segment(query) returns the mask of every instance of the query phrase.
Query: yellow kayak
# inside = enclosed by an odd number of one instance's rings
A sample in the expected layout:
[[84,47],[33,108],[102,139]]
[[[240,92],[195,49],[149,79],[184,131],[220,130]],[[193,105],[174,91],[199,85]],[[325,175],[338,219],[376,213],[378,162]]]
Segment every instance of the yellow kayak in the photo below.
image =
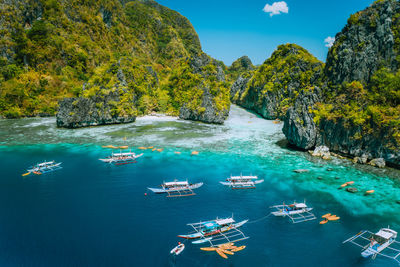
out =
[[157,148],[153,148],[152,151],[155,151],[156,149]]
[[30,174],[30,172],[22,174],[22,176],[26,176]]
[[220,249],[223,253],[231,255],[234,255],[234,253],[228,250],[222,249]]
[[190,154],[193,155],[198,155],[200,153],[198,151],[194,151]]
[[345,183],[348,185],[350,185],[354,184],[354,181],[350,181]]
[[214,247],[204,247],[199,249],[202,249],[200,250],[207,251],[214,251],[217,249]]
[[146,150],[148,148],[144,147],[138,147],[138,149],[142,150]]
[[246,248],[246,246],[242,246],[235,248],[230,251],[234,252],[237,252],[242,250]]
[[342,184],[341,187],[345,187],[349,184],[346,183],[344,184]]
[[326,218],[330,221],[335,221],[340,219],[340,217],[338,217],[335,215],[331,216]]
[[148,149],[153,149],[155,147],[153,146],[149,146]]
[[157,149],[158,152],[161,152],[165,149]]
[[181,154],[181,152],[176,151],[173,153],[177,154]]
[[119,146],[120,149],[127,149],[129,147],[127,146]]
[[222,257],[226,259],[228,258],[226,255],[226,253],[225,255],[221,249],[216,249],[216,252]]
[[217,246],[220,248],[226,248],[230,246],[234,245],[234,243],[225,243]]
[[332,216],[332,214],[330,213],[328,213],[326,214],[320,217],[325,218],[326,218],[330,216]]
[[374,190],[369,190],[364,193],[369,194],[375,193],[374,192]]
[[320,224],[326,224],[328,221],[328,219],[324,219],[326,220],[320,221]]

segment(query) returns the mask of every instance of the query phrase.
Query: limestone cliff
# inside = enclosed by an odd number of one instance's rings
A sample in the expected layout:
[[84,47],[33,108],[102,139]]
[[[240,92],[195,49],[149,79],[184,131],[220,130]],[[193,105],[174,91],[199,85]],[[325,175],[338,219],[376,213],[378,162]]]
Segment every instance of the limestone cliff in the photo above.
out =
[[292,106],[299,93],[303,90],[315,85],[319,85],[322,74],[323,64],[302,47],[294,44],[287,44],[285,45],[280,45],[270,58],[265,61],[262,65],[253,72],[248,72],[242,75],[236,80],[231,89],[232,102],[248,109],[253,110],[267,119],[283,118],[288,108]]
[[353,157],[362,157],[364,162],[377,158],[383,158],[389,165],[400,166],[400,72],[398,62],[398,56],[400,52],[400,2],[392,0],[380,0],[373,3],[370,7],[351,16],[342,31],[336,35],[336,41],[329,51],[325,69],[324,86],[319,97],[310,102],[310,97],[304,94],[296,100],[297,108],[289,109],[285,119],[284,132],[290,143],[304,149],[325,145],[332,151]]

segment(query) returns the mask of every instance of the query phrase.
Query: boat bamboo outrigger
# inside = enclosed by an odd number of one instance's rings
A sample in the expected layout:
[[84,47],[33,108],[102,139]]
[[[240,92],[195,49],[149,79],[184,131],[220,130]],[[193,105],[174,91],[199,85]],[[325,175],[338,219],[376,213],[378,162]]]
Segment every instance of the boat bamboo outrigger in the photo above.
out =
[[241,231],[238,229],[243,225],[248,222],[248,220],[244,220],[240,222],[236,222],[232,217],[227,218],[211,220],[197,223],[191,223],[187,225],[191,226],[194,230],[194,232],[189,234],[183,235],[178,235],[178,237],[195,240],[191,242],[194,244],[200,244],[204,243],[209,242],[212,247],[218,246],[222,244],[241,241],[249,238]]
[[[400,255],[400,242],[395,240],[397,236],[397,232],[391,229],[387,228],[381,228],[377,233],[373,233],[367,230],[361,232],[351,237],[343,242],[344,243],[349,242],[357,246],[362,248],[361,256],[365,258],[370,257],[374,260],[378,254],[379,255],[395,260],[399,265],[400,263],[399,259]],[[381,252],[385,249],[385,253]],[[395,249],[394,246],[398,246]]]
[[233,189],[251,189],[257,187],[254,185],[264,182],[264,180],[263,179],[259,179],[259,181],[257,176],[245,176],[242,175],[238,176],[231,176],[227,178],[225,182],[219,182],[222,184],[230,187]]
[[55,171],[63,168],[59,165],[61,165],[61,162],[57,163],[53,160],[53,161],[39,163],[35,165],[30,167],[31,168],[26,171],[28,172],[22,175],[25,176],[31,173],[37,174],[38,175],[46,173]]
[[116,165],[121,165],[125,164],[136,163],[136,159],[142,156],[144,154],[143,153],[138,155],[131,151],[127,152],[124,152],[124,153],[120,151],[120,153],[114,153],[114,152],[109,156],[103,159],[98,159],[101,161],[107,163],[113,163]]
[[316,217],[311,211],[313,208],[308,207],[305,202],[301,203],[297,203],[295,202],[292,204],[287,205],[284,203],[281,205],[277,205],[270,207],[276,209],[276,211],[271,212],[272,215],[277,216],[289,217],[292,222],[295,223],[299,223],[316,219]]
[[169,198],[170,197],[175,197],[188,196],[195,195],[193,189],[196,189],[202,186],[203,184],[202,182],[198,183],[192,184],[187,181],[179,181],[175,179],[174,181],[170,182],[163,182],[163,184],[159,186],[161,187],[159,188],[147,188],[150,190],[155,193],[167,193]]

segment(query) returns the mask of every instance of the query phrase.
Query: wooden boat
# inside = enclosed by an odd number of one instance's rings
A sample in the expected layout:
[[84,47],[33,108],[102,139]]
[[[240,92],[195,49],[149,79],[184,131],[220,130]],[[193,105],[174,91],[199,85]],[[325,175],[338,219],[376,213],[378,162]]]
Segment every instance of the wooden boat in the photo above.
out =
[[239,175],[241,176],[231,176],[224,181],[225,182],[219,182],[222,184],[230,187],[233,189],[254,189],[256,186],[256,184],[259,184],[265,181],[263,179],[259,179],[259,181],[257,176],[245,176]]
[[163,193],[167,193],[169,197],[185,196],[194,195],[193,189],[196,189],[202,186],[203,184],[202,182],[198,183],[192,184],[187,181],[181,181],[175,180],[171,182],[164,182],[161,186],[161,188],[147,188],[153,192],[158,194]]
[[275,211],[271,212],[272,215],[285,217],[286,216],[290,218],[293,223],[298,223],[302,222],[316,219],[315,215],[310,211],[314,209],[312,208],[307,206],[305,202],[301,203],[298,203],[294,202],[293,204],[287,205],[283,203],[282,205],[277,205],[270,207],[275,209]]
[[22,175],[25,176],[31,173],[33,173],[39,175],[46,173],[55,171],[63,168],[59,165],[63,164],[61,162],[57,163],[53,160],[53,161],[39,163],[35,165],[30,167],[31,168],[26,171],[28,172]]
[[131,152],[127,152],[123,153],[122,152],[118,153],[113,153],[109,156],[103,159],[98,159],[101,161],[107,163],[112,163],[116,165],[121,165],[126,164],[135,163],[137,158],[141,157],[143,154],[143,153],[138,155],[133,152],[129,151]]
[[[237,222],[231,217],[223,219],[217,219],[203,222],[187,224],[195,230],[196,232],[184,235],[178,235],[178,237],[189,239],[193,239],[193,244],[200,244],[208,242],[210,243],[212,247],[215,247],[228,242],[235,242],[246,239],[248,238],[238,229],[249,221],[247,220]],[[223,248],[218,248],[219,249],[221,250]]]
[[[397,232],[391,229],[387,228],[381,228],[377,233],[373,233],[369,231],[362,231],[356,235],[351,237],[343,242],[344,243],[350,242],[351,243],[362,248],[361,256],[366,258],[371,256],[374,260],[378,254],[379,255],[395,260],[399,265],[400,263],[399,259],[400,255],[400,242],[396,241],[397,236]],[[390,252],[388,253],[383,253],[384,249]],[[395,249],[394,246],[398,246]]]

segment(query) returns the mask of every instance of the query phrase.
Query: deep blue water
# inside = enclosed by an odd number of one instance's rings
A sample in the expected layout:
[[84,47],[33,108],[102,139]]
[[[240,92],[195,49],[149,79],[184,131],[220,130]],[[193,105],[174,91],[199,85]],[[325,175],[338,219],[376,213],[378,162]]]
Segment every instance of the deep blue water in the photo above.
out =
[[[217,141],[203,150],[196,156],[190,156],[191,149],[184,146],[178,147],[167,139],[163,141],[164,151],[160,153],[147,150],[137,163],[123,166],[113,166],[101,163],[98,159],[107,155],[109,151],[96,143],[68,144],[64,143],[44,144],[17,143],[0,147],[0,167],[2,171],[0,182],[0,266],[397,266],[391,260],[379,257],[375,260],[361,258],[360,249],[347,244],[343,245],[342,241],[364,229],[375,231],[390,224],[395,230],[400,230],[398,211],[400,207],[393,198],[399,196],[398,183],[385,175],[372,174],[364,170],[336,162],[312,161],[305,154],[281,148],[273,142],[263,145],[271,147],[259,153],[252,140],[240,140],[229,137],[234,140]],[[248,247],[225,260],[215,253],[200,251],[201,245],[186,244],[186,249],[176,258],[170,257],[169,252],[181,239],[176,236],[191,231],[187,223],[233,215],[236,220],[248,219],[252,222],[268,214],[270,205],[305,199],[318,217],[329,212],[342,217],[338,221],[319,226],[320,219],[293,225],[288,219],[271,217],[242,227],[243,232],[250,238],[239,243]],[[181,198],[168,198],[162,195],[152,195],[146,188],[174,178],[187,179],[191,182],[203,181],[205,185],[196,191],[196,196]],[[255,173],[266,181],[253,190],[231,190],[217,183],[230,175]],[[30,164],[51,159],[63,162],[63,170],[40,176],[20,176]],[[372,185],[378,194],[366,197],[361,194],[353,195],[337,188],[343,181],[354,180],[360,189],[369,189]],[[297,168],[309,168],[311,173],[299,174],[291,172]],[[182,155],[176,155],[173,151],[181,151]],[[134,145],[139,146],[137,139]]]

